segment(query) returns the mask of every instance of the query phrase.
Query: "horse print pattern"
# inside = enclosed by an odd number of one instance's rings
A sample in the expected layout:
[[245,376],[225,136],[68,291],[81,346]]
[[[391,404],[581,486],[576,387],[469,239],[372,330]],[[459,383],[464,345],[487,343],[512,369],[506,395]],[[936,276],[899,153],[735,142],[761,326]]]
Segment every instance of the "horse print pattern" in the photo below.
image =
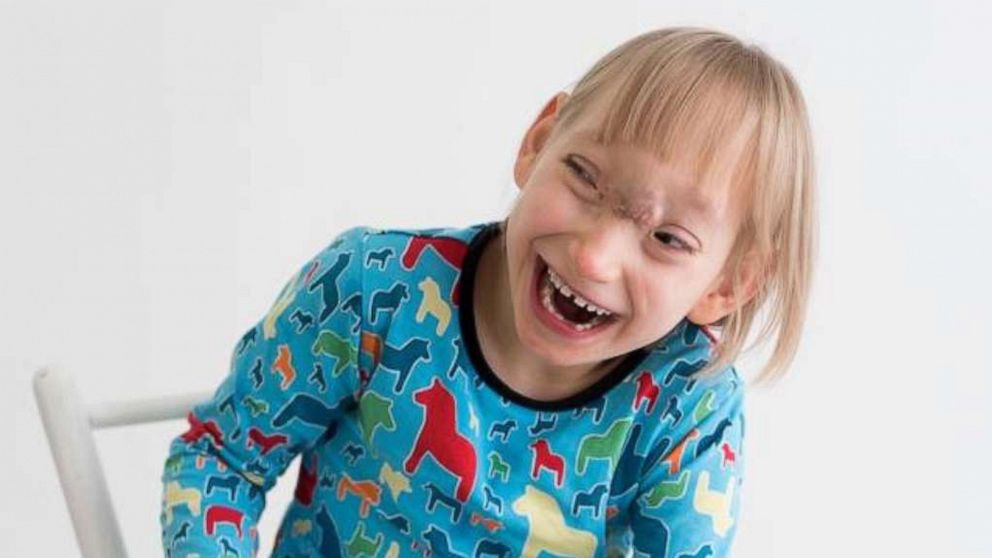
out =
[[382,230],[360,227],[345,230],[290,278],[264,316],[235,342],[229,371],[210,400],[199,403],[188,415],[188,429],[172,439],[162,476],[163,493],[160,521],[166,557],[256,556],[259,552],[258,523],[267,492],[294,461],[298,461],[295,494],[275,536],[272,557],[574,556],[726,556],[735,534],[743,475],[744,383],[732,366],[706,378],[696,374],[712,356],[714,334],[685,320],[657,343],[636,353],[609,382],[562,402],[536,402],[515,394],[487,367],[475,338],[472,281],[480,252],[499,232],[497,222],[463,228]]

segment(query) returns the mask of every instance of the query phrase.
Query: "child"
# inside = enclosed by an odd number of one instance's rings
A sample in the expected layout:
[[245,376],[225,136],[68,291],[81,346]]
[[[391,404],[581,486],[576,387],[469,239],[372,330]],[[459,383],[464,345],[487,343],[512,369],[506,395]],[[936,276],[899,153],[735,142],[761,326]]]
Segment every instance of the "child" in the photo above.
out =
[[163,476],[162,537],[167,556],[250,556],[258,552],[257,524],[269,490],[298,453],[301,457],[296,492],[276,536],[273,556],[596,557],[633,554],[661,557],[726,556],[738,525],[743,474],[744,383],[732,365],[759,309],[769,312],[762,338],[774,330],[778,339],[765,373],[783,371],[795,352],[809,288],[813,225],[811,147],[804,103],[791,74],[766,54],[722,33],[696,28],[669,28],[638,36],[609,53],[568,93],[550,99],[523,139],[513,174],[522,191],[505,221],[450,229],[382,230],[360,227],[344,231],[291,278],[267,314],[235,344],[230,373],[210,401],[197,405],[188,417],[189,429],[173,441]]

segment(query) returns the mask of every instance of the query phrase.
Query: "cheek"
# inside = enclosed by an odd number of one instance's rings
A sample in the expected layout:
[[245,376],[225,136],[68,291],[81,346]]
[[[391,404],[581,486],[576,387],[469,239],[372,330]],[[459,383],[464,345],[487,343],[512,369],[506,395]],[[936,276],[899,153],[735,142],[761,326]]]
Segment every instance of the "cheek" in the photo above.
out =
[[655,282],[646,286],[642,291],[640,308],[641,307],[643,315],[648,316],[655,317],[665,313],[677,301],[673,300],[673,295],[664,283]]
[[649,328],[653,327],[657,329],[672,320],[673,316],[679,316],[684,315],[691,304],[692,293],[686,288],[683,279],[671,269],[659,269],[654,271],[654,275],[650,281],[644,281],[640,287],[633,290],[635,301],[635,306],[643,323]]

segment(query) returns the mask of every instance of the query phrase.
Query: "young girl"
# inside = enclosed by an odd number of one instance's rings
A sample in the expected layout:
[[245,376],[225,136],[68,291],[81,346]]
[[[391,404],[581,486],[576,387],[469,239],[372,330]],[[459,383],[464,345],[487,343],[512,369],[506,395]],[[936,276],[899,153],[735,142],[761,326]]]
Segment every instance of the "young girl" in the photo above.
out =
[[348,229],[298,270],[266,315],[235,344],[230,372],[211,400],[197,405],[188,417],[189,429],[173,441],[163,475],[162,539],[167,556],[250,556],[258,551],[257,525],[268,491],[298,453],[301,457],[296,491],[276,538],[272,556],[586,557],[636,554],[660,557],[725,556],[737,530],[743,474],[744,384],[733,365],[760,309],[768,313],[760,338],[777,335],[763,378],[779,375],[794,356],[805,311],[814,241],[811,143],[804,101],[791,74],[763,51],[724,34],[699,28],[669,28],[640,35],[605,55],[573,89],[551,98],[524,136],[513,173],[521,192],[506,220],[461,228],[414,230]]

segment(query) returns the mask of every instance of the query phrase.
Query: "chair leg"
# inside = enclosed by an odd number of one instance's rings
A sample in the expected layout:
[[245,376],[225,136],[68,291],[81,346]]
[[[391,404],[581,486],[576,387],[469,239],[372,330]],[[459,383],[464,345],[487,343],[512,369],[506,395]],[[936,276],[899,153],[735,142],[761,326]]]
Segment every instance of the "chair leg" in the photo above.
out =
[[70,375],[57,368],[42,368],[35,373],[33,380],[34,393],[56,467],[79,547],[84,558],[110,557],[123,558],[127,556],[95,444],[87,410]]

